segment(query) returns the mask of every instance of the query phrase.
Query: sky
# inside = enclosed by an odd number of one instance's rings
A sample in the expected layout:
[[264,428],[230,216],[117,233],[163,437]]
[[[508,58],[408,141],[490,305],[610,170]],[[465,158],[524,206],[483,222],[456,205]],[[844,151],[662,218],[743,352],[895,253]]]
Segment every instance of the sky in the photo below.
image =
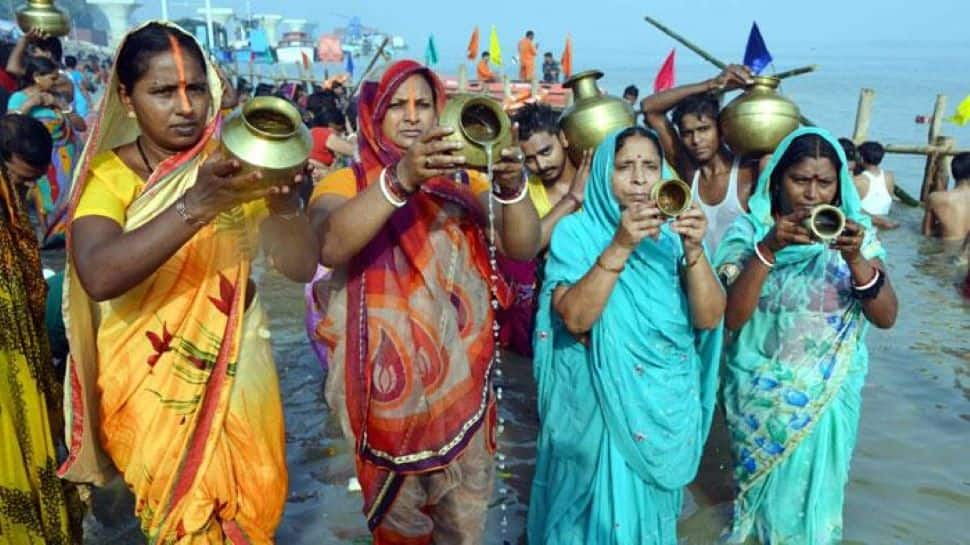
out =
[[[213,7],[231,7],[245,14],[247,2],[254,13],[277,13],[287,17],[306,18],[319,24],[319,32],[344,24],[349,16],[360,16],[362,23],[406,38],[410,47],[409,56],[421,58],[430,33],[434,35],[440,58],[460,61],[473,27],[479,26],[484,46],[491,25],[496,25],[507,55],[511,54],[515,44],[528,28],[534,30],[541,51],[552,50],[558,58],[568,32],[573,41],[575,64],[582,65],[585,59],[640,52],[655,57],[675,46],[674,42],[646,23],[641,16],[650,15],[723,58],[741,57],[751,22],[756,20],[769,47],[811,47],[835,44],[873,44],[905,41],[948,42],[970,54],[969,3],[965,0],[813,0],[798,2],[779,0],[595,0],[580,2],[576,0],[474,0],[470,2],[449,2],[441,0],[345,0],[212,0]],[[194,13],[203,0],[171,0],[168,7],[172,18]],[[144,6],[135,13],[136,20],[159,16],[161,0],[141,0]]]

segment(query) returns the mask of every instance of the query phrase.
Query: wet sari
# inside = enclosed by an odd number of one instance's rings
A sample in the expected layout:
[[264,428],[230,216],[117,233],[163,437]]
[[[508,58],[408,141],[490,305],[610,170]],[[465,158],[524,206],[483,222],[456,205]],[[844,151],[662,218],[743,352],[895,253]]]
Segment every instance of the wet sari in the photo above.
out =
[[567,330],[551,301],[556,288],[576,284],[594,265],[616,231],[621,212],[611,189],[617,132],[606,139],[595,152],[582,213],[569,215],[554,228],[536,320],[534,373],[537,384],[540,423],[536,467],[528,514],[528,539],[532,545],[554,545],[572,543],[676,545],[676,527],[685,487],[695,477],[713,413],[723,328],[706,331],[694,329],[680,268],[683,254],[682,240],[665,223],[658,240],[644,239],[627,262],[602,313],[590,331],[588,345],[580,342]]
[[[136,498],[136,514],[150,544],[270,544],[283,510],[287,487],[282,409],[265,317],[257,296],[246,308],[246,294],[251,260],[257,250],[258,215],[245,206],[225,212],[204,227],[151,276],[123,295],[95,304],[84,291],[71,262],[72,242],[69,236],[64,298],[65,324],[71,348],[65,396],[70,454],[60,473],[70,480],[103,484],[118,470]],[[134,230],[166,210],[196,182],[198,170],[212,149],[219,115],[213,107],[202,139],[192,148],[163,161],[126,208],[123,230]],[[118,96],[115,72],[83,160],[71,202],[72,222],[88,184],[137,176],[113,155],[115,148],[134,139],[139,129],[135,120],[128,118]],[[216,70],[209,64],[207,74],[212,104],[218,106],[221,88]]]
[[57,447],[62,429],[61,386],[56,379],[44,324],[46,289],[35,235],[14,188],[0,175],[0,461],[0,543],[7,545],[67,545],[80,542],[80,514],[75,493],[66,490],[57,475]]
[[[863,382],[869,362],[865,339],[869,326],[858,300],[853,297],[850,271],[839,252],[821,244],[789,246],[776,254],[776,262],[763,287],[757,308],[726,351],[723,379],[723,395],[735,462],[735,475],[738,491],[728,541],[742,543],[751,536],[775,545],[841,543],[844,490],[857,432]],[[886,257],[866,214],[862,213],[859,198],[840,145],[827,131],[806,127],[791,134],[779,146],[759,178],[758,185],[749,202],[750,213],[740,216],[724,235],[716,259],[718,274],[729,282],[735,279],[747,260],[754,259],[754,247],[773,227],[769,186],[772,171],[792,140],[804,134],[820,134],[834,147],[843,164],[839,179],[843,213],[867,229],[861,253],[867,259]]]
[[[492,292],[502,306],[509,304],[509,290],[500,280],[490,283],[491,269],[484,229],[488,221],[466,175],[462,179],[434,178],[393,215],[376,236],[347,266],[333,270],[333,294],[326,305],[327,315],[317,328],[319,337],[327,341],[330,356],[326,398],[340,418],[345,433],[355,444],[358,477],[363,490],[365,514],[371,531],[376,531],[396,500],[406,478],[446,468],[484,431],[488,452],[494,452],[495,403],[490,380],[494,355]],[[378,81],[364,81],[360,101],[360,161],[349,170],[338,171],[319,184],[315,196],[327,191],[339,176],[352,176],[354,187],[350,197],[377,182],[381,170],[401,158],[401,151],[383,139],[380,124],[396,89],[411,75],[422,74],[433,85],[439,110],[445,101],[444,87],[431,71],[410,60],[392,64]]]

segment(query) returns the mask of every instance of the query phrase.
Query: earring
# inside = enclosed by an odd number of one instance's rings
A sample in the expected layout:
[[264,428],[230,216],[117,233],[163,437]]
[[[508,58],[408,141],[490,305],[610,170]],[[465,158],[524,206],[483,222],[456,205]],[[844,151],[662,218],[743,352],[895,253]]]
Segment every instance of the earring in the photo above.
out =
[[135,119],[136,117],[136,115],[134,111],[133,110],[129,110],[127,113],[127,117],[131,119]]

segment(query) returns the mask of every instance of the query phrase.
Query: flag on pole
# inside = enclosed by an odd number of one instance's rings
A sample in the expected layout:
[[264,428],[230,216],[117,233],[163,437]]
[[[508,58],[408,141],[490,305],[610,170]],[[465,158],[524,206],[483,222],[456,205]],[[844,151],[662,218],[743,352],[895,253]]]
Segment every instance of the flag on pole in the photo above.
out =
[[571,37],[567,36],[565,46],[560,60],[560,64],[564,79],[570,78],[572,74],[572,50]]
[[675,53],[676,49],[672,49],[664,62],[655,79],[654,84],[654,93],[658,93],[673,88],[675,85]]
[[951,117],[946,119],[949,121],[960,126],[965,126],[970,120],[970,94],[968,94],[960,103],[957,107],[956,113]]
[[479,30],[477,26],[476,26],[471,36],[467,49],[467,59],[474,61],[478,57],[479,51]]
[[744,65],[751,69],[754,74],[759,74],[771,63],[773,59],[767,48],[756,22],[753,22],[746,47],[744,58]]
[[354,67],[353,56],[349,52],[345,53],[346,58],[346,62],[345,69],[349,74],[352,79],[354,75]]
[[426,66],[432,66],[438,63],[438,57],[434,41],[433,35],[429,35],[429,36],[425,52],[425,62]]
[[490,58],[491,62],[497,66],[502,66],[502,56],[501,47],[496,27],[493,25],[491,29],[489,47]]

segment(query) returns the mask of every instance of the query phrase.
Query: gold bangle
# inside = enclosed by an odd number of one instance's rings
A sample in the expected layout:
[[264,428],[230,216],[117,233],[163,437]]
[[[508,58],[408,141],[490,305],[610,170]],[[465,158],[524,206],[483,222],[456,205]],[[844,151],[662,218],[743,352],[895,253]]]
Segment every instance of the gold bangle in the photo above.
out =
[[605,271],[615,274],[620,274],[624,269],[626,265],[622,265],[618,268],[611,268],[605,265],[602,261],[602,254],[597,259],[595,265],[604,270]]
[[[685,271],[689,270],[699,262],[704,256],[704,252],[702,250],[695,259],[691,263],[686,263],[686,260],[682,258],[684,264],[682,268]],[[686,254],[683,256],[686,257]]]

